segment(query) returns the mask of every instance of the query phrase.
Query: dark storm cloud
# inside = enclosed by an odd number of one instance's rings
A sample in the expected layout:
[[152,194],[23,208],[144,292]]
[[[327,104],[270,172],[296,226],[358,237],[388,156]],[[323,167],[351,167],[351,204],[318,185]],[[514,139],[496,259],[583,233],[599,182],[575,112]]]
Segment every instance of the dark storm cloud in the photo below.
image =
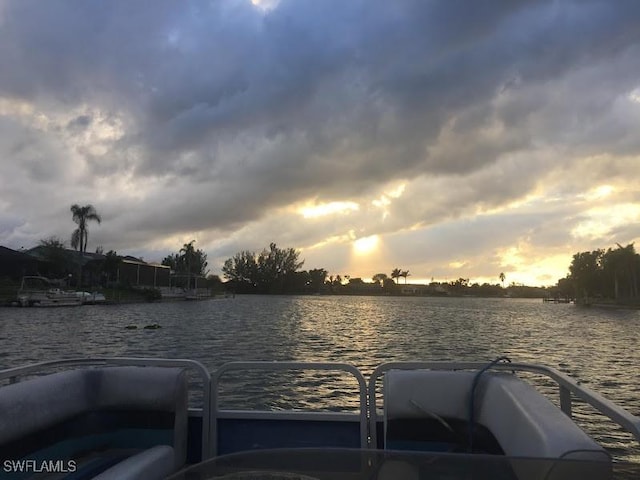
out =
[[91,124],[92,118],[88,115],[81,115],[71,120],[67,125],[67,129],[74,131],[82,131]]
[[[476,104],[480,114],[470,120],[473,129],[491,112],[481,108],[515,74],[523,84],[546,81],[588,61],[593,62],[614,55],[639,39],[634,19],[640,8],[634,1],[612,8],[605,2],[318,2],[307,0],[284,1],[264,17],[246,1],[180,4],[169,2],[130,2],[126,4],[93,4],[77,1],[51,2],[12,2],[6,10],[3,55],[23,58],[21,68],[6,70],[1,83],[9,92],[55,91],[71,102],[116,94],[122,108],[133,110],[143,129],[130,137],[132,142],[141,142],[149,157],[140,174],[171,168],[171,159],[177,153],[212,147],[211,139],[223,141],[248,128],[263,136],[275,128],[285,134],[301,132],[320,139],[338,111],[360,110],[362,103],[379,98],[384,111],[361,110],[350,116],[342,140],[354,136],[375,142],[376,133],[364,125],[389,110],[397,119],[388,140],[408,140],[424,146],[438,134],[444,121]],[[472,165],[443,160],[431,166],[436,169],[463,171]],[[425,160],[409,149],[406,167],[420,164]],[[360,95],[353,96],[351,82],[359,83]],[[481,162],[491,161],[499,151],[492,151]],[[461,120],[460,133],[467,131]],[[304,164],[308,158],[295,159]]]

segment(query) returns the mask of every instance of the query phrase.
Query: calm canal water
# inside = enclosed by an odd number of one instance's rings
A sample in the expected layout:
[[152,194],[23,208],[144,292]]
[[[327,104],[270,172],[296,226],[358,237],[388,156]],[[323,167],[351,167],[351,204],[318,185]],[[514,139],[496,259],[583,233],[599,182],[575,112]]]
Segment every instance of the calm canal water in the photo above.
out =
[[[636,415],[640,415],[640,348],[640,311],[610,310],[543,303],[537,300],[454,298],[238,296],[233,298],[198,302],[97,306],[53,309],[0,308],[0,368],[49,359],[89,356],[131,356],[188,358],[200,361],[212,371],[225,362],[240,360],[338,361],[352,363],[367,376],[379,363],[401,360],[440,360],[489,361],[500,355],[508,355],[514,361],[541,363],[558,368],[621,405]],[[248,374],[241,379],[232,374],[225,384],[225,400],[236,407],[356,409],[355,384],[346,376],[327,382],[327,374],[285,375],[283,386],[276,386],[276,375]],[[575,409],[577,420],[616,455],[638,460],[640,449],[632,447],[634,440],[579,403]],[[142,326],[155,323],[162,329],[146,330]],[[541,388],[547,388],[546,382],[538,381]],[[131,325],[139,326],[136,330],[124,328]]]

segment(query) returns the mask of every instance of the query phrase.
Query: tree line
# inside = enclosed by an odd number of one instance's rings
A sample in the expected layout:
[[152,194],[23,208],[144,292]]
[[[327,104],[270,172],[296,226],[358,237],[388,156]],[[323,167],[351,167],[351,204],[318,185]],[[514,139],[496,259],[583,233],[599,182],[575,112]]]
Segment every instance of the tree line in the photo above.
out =
[[316,269],[309,271],[298,271],[305,262],[299,259],[301,253],[292,248],[279,249],[274,242],[267,248],[258,253],[246,250],[239,252],[225,261],[222,270],[224,277],[228,280],[227,287],[238,293],[299,293],[316,290],[325,282],[328,272],[323,269]]
[[[640,255],[636,253],[633,243],[623,247],[618,244],[617,248],[601,249],[574,254],[567,277],[559,280],[555,287],[532,287],[513,283],[505,288],[504,284],[506,277],[503,271],[498,276],[501,284],[471,284],[468,279],[462,278],[444,283],[432,282],[417,294],[435,295],[478,296],[497,297],[504,296],[538,298],[551,296],[571,298],[588,301],[595,299],[606,299],[621,303],[640,303],[638,280],[640,276]],[[271,242],[270,247],[259,252],[242,251],[225,261],[222,271],[227,281],[227,287],[238,293],[329,293],[352,294],[391,294],[400,292],[399,278],[404,278],[404,284],[410,274],[408,270],[393,269],[390,276],[384,273],[376,273],[369,282],[346,275],[329,275],[325,269],[299,270],[304,264],[299,252],[291,248],[281,249]]]
[[389,292],[396,284],[393,279],[405,278],[410,275],[408,270],[394,269],[390,278],[385,274],[376,274],[372,279],[374,283],[366,283],[360,278],[352,278],[348,275],[329,275],[327,269],[319,268],[308,270],[300,270],[304,264],[304,260],[300,260],[300,252],[292,248],[280,249],[275,243],[271,243],[268,247],[259,252],[245,250],[237,253],[225,261],[222,270],[224,276],[227,280],[227,288],[239,293],[281,294],[314,293],[378,293]]
[[[244,250],[225,260],[222,270],[227,281],[226,288],[238,293],[283,294],[312,294],[316,293],[354,295],[389,295],[402,293],[406,294],[427,295],[481,296],[498,297],[507,295],[522,297],[545,297],[548,293],[545,288],[526,287],[522,285],[512,285],[506,289],[498,284],[470,284],[469,279],[462,278],[446,283],[431,282],[431,284],[411,287],[407,290],[399,283],[402,277],[406,285],[409,271],[396,268],[388,275],[384,273],[376,273],[367,283],[361,278],[348,275],[329,275],[326,269],[322,268],[307,270],[300,270],[304,263],[300,258],[300,252],[292,248],[280,249],[274,242],[260,252]],[[505,277],[503,273],[498,277],[504,282]]]
[[618,303],[640,303],[638,280],[640,276],[640,256],[635,250],[634,243],[623,246],[617,243],[617,248],[599,249],[574,254],[569,269],[569,274],[564,278],[559,280],[557,287],[561,294],[584,302],[588,302],[599,299],[614,301]]

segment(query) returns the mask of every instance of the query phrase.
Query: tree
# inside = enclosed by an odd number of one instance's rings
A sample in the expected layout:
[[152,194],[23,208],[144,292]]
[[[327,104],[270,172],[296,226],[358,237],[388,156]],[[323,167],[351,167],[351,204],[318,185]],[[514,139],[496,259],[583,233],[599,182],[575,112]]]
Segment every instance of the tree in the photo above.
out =
[[405,280],[405,285],[407,282],[407,277],[411,275],[410,274],[408,270],[403,270],[405,271],[401,271],[399,276],[403,277]]
[[570,299],[574,297],[575,291],[573,283],[571,279],[569,276],[558,280],[556,288],[558,298],[559,297]]
[[107,284],[111,282],[117,281],[118,274],[118,270],[121,261],[121,257],[113,250],[109,250],[105,255],[105,259],[103,265],[103,271],[106,277]]
[[196,277],[203,277],[207,275],[208,269],[207,254],[201,250],[194,247],[195,239],[190,242],[185,244],[177,253],[170,254],[163,259],[161,263],[170,267],[176,273],[186,277],[185,285],[181,285],[189,288],[193,287],[191,278]]
[[391,277],[393,280],[394,278],[397,284],[398,282],[398,280],[401,275],[402,271],[398,268],[395,268],[391,273]]
[[286,278],[296,272],[304,263],[304,261],[299,262],[299,252],[292,248],[283,249],[279,249],[275,243],[270,243],[269,250],[265,249],[258,255],[256,262],[258,276],[257,280],[258,288],[269,293],[282,293],[284,289],[284,285]]
[[327,270],[320,268],[322,269],[315,269],[309,270],[308,275],[309,275],[308,284],[309,290],[312,292],[320,292],[324,285],[328,274]]
[[572,262],[570,266],[570,277],[573,282],[576,289],[576,297],[584,299],[602,294],[602,263],[604,251],[600,249],[589,252],[582,252],[574,254]]
[[180,259],[180,255],[176,253],[167,255],[162,261],[161,264],[167,266],[169,266],[172,270],[177,271],[178,269],[178,264]]
[[499,274],[499,278],[501,282],[502,286],[503,289],[504,287],[504,282],[506,278],[506,277],[503,271]]
[[55,236],[53,236],[40,240],[39,244],[43,252],[42,258],[46,263],[46,274],[51,277],[57,277],[59,278],[67,275],[71,271],[69,268],[70,263],[64,242],[59,238]]
[[451,291],[458,295],[460,295],[467,291],[469,287],[469,279],[460,277],[460,278],[456,280],[449,283],[449,287]]
[[94,221],[101,223],[101,217],[97,212],[94,207],[90,204],[82,207],[77,204],[73,204],[70,208],[73,220],[79,227],[73,232],[71,239],[71,246],[82,253],[87,251],[86,250],[88,239],[88,233],[87,222]]
[[227,259],[224,263],[222,270],[225,278],[233,282],[250,284],[254,287],[257,280],[257,266],[255,253],[248,251],[242,251],[235,254],[234,257]]
[[384,273],[377,273],[372,277],[372,281],[377,283],[381,285],[379,286],[383,286],[386,279],[388,279],[388,276]]
[[604,250],[600,249],[589,252],[581,252],[574,254],[569,270],[569,274],[563,283],[563,287],[570,285],[574,288],[576,299],[586,299],[595,297],[613,299],[617,302],[625,303],[638,301],[639,297],[638,278],[640,274],[640,256],[635,252],[634,243],[624,246],[617,244],[617,248]]
[[387,292],[385,293],[389,293],[393,292],[397,290],[397,284],[390,278],[388,277],[383,280],[383,285],[382,283],[383,290]]
[[[275,243],[271,243],[268,250],[264,249],[260,254],[248,251],[243,251],[226,260],[222,269],[225,278],[242,289],[256,291],[262,293],[282,293],[291,285],[295,284],[292,279],[299,268],[303,265],[304,261],[299,260],[300,253],[293,248],[281,249],[277,247]],[[326,270],[321,272],[317,272],[317,275],[326,277]]]
[[602,265],[603,275],[606,285],[606,294],[611,297],[617,300],[629,299],[638,297],[638,272],[640,264],[640,257],[635,251],[633,242],[625,247],[619,244],[617,249],[608,249],[604,254],[602,258]]
[[180,258],[185,268],[186,273],[190,275],[191,273],[192,262],[194,258],[195,254],[195,250],[193,245],[196,240],[192,240],[191,242],[184,244],[182,248],[179,250]]
[[54,249],[61,250],[67,249],[64,243],[60,238],[55,236],[52,236],[45,239],[41,239],[39,243],[41,247]]
[[178,261],[178,264],[181,268],[182,272],[185,272],[189,275],[194,275],[205,276],[208,271],[206,267],[208,265],[206,252],[205,253],[199,249],[197,251],[194,247],[195,240],[183,245],[179,252],[180,254]]

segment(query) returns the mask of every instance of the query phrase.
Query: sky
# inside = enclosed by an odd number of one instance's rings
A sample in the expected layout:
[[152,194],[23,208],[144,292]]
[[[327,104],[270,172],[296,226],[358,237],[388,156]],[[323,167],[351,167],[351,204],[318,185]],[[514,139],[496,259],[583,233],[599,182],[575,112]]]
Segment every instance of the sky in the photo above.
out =
[[89,225],[89,251],[101,248],[157,261],[191,241],[208,255],[210,274],[220,274],[223,261],[241,250],[260,251],[271,243],[300,250],[305,269],[325,268],[330,274],[364,278],[399,268],[410,271],[409,283],[463,279],[498,284],[501,271],[509,282],[551,286],[567,274],[573,253],[637,242],[640,236],[640,2],[633,0],[518,1],[414,0],[252,0],[168,1],[0,0],[0,245],[15,249],[35,247],[41,240],[55,235],[69,244],[72,231],[71,204],[93,204],[103,221]]

